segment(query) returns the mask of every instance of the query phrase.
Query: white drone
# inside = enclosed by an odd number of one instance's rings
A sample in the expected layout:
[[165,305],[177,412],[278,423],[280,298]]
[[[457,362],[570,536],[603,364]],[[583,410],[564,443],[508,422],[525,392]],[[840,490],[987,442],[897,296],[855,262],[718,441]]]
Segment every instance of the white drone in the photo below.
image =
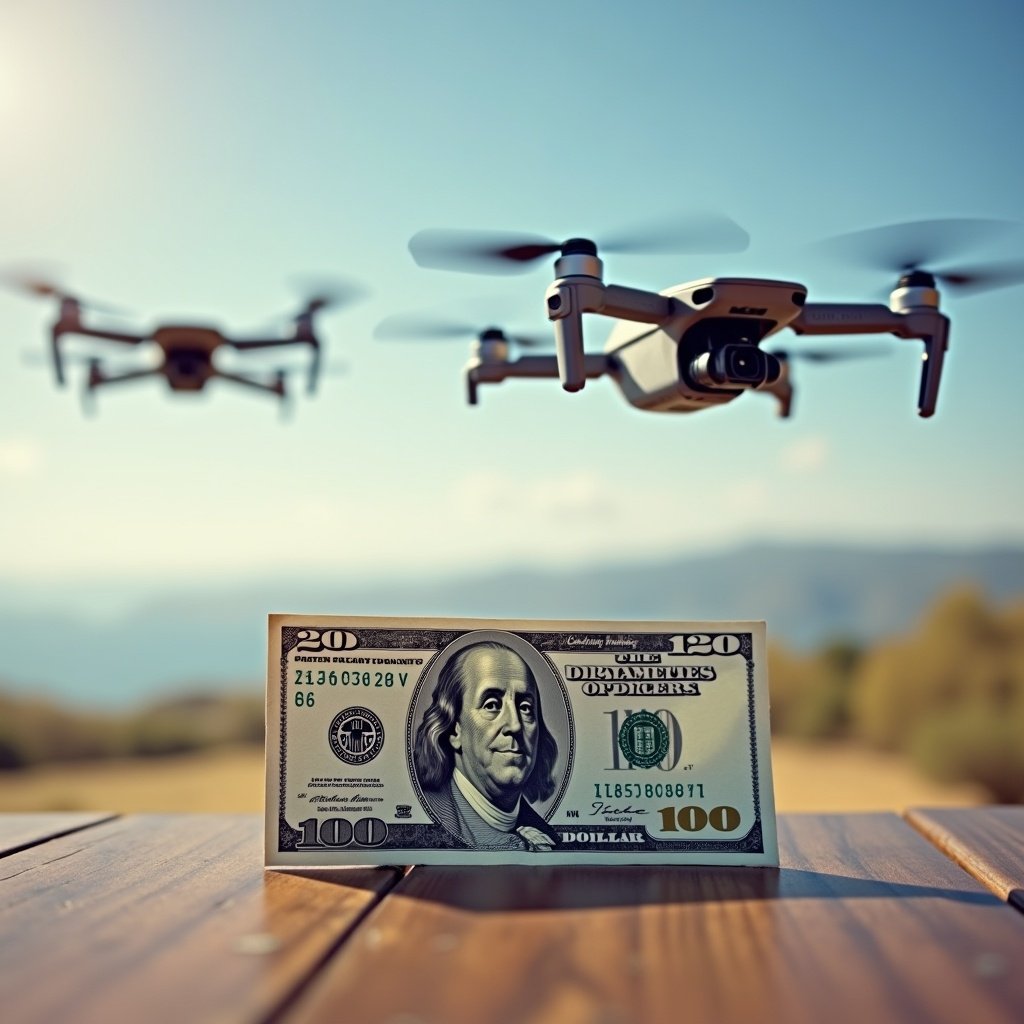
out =
[[[555,279],[546,292],[546,312],[554,327],[557,355],[510,358],[510,342],[529,343],[491,327],[478,335],[464,371],[469,403],[476,404],[478,386],[516,377],[559,377],[565,391],[579,392],[587,379],[610,375],[630,403],[647,411],[689,413],[728,403],[748,390],[771,394],[778,400],[780,415],[789,416],[793,394],[788,359],[799,356],[817,361],[866,354],[866,349],[794,352],[761,350],[761,342],[787,327],[799,335],[850,335],[885,334],[924,343],[918,403],[918,415],[929,418],[935,410],[951,321],[939,310],[938,281],[954,289],[980,291],[1024,282],[1024,263],[1005,263],[936,271],[923,266],[1009,226],[1000,221],[943,219],[874,229],[831,240],[825,245],[900,275],[888,303],[807,303],[807,287],[797,282],[731,277],[706,278],[654,292],[605,283],[597,243],[581,237],[561,242],[535,236],[499,237],[478,231],[427,230],[415,235],[408,248],[421,267],[502,274],[524,269],[535,260],[557,253]],[[609,240],[601,245],[604,252],[740,252],[749,244],[747,233],[725,216],[690,217],[639,237]],[[600,355],[584,352],[583,313],[612,317],[617,321]],[[381,324],[377,335],[418,334],[438,337],[447,332],[398,317]]]

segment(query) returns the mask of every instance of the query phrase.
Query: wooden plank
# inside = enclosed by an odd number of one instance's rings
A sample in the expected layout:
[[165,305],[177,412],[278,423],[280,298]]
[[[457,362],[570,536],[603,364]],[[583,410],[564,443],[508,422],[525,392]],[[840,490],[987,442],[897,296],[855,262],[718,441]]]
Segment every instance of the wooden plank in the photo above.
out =
[[0,858],[46,841],[110,819],[113,815],[106,813],[25,813],[0,815]]
[[993,806],[972,809],[934,808],[909,809],[905,816],[910,823],[957,863],[1000,897],[1024,911],[1024,806]]
[[1024,919],[988,893],[895,815],[781,818],[782,870],[711,868],[414,868],[375,910],[290,1009],[288,1024],[341,1020],[418,1024],[528,1024],[750,1022],[864,1023],[872,1020],[988,1024],[1019,1024],[1024,1006]]
[[118,819],[15,854],[0,861],[0,1001],[5,1019],[23,1024],[73,1019],[78,1024],[127,1020],[229,1022],[263,1020],[282,1005],[400,875],[389,868],[293,873],[265,872],[262,865],[262,820],[254,816],[148,816]]

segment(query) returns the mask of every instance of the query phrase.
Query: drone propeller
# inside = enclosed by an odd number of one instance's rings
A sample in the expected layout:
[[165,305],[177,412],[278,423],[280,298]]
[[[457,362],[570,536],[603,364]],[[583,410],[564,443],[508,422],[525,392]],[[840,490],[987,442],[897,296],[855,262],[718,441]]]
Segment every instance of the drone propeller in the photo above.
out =
[[329,308],[337,309],[358,302],[368,294],[365,288],[354,281],[340,278],[316,279],[306,277],[292,281],[303,296],[303,304],[295,318],[310,315]]
[[[255,367],[250,360],[243,363],[239,361],[231,368],[239,372],[276,373],[284,373],[289,380],[293,375],[308,375],[308,367],[295,364],[283,364],[279,362],[268,363]],[[321,365],[318,372],[318,378],[336,378],[347,376],[351,370],[349,364],[339,361]]]
[[[123,364],[112,365],[99,356],[82,353],[67,353],[62,356],[63,365],[88,366],[97,365],[102,372],[109,375],[117,375],[126,372],[150,368],[150,364],[145,363]],[[48,354],[33,350],[20,352],[22,365],[37,369],[52,367],[52,359]]]
[[[422,267],[476,273],[511,274],[525,272],[534,261],[561,251],[567,243],[543,236],[454,229],[428,229],[415,234],[408,245],[415,262]],[[749,236],[739,225],[724,215],[706,213],[674,216],[605,237],[597,241],[599,251],[623,254],[696,254],[741,252],[749,246]]]
[[[52,357],[42,352],[33,350],[31,351],[22,351],[20,355],[21,361],[24,365],[34,368],[52,367]],[[63,356],[63,362],[67,364],[86,364],[91,357],[87,357],[81,354],[71,353]]]
[[891,225],[832,237],[818,244],[822,250],[855,262],[865,267],[906,275],[917,271],[926,273],[949,288],[964,293],[982,292],[1024,283],[1024,261],[1003,261],[967,267],[935,268],[933,264],[955,257],[959,252],[994,238],[1016,227],[1012,222],[980,219],[945,219]]
[[84,299],[67,291],[55,282],[52,278],[27,272],[11,271],[0,276],[0,281],[12,288],[37,297],[54,298],[61,302],[72,301],[80,308],[113,315],[131,315],[129,310],[120,306]]
[[854,349],[805,349],[792,351],[783,349],[772,350],[769,354],[773,355],[781,361],[798,360],[821,363],[845,361],[862,358],[867,358],[890,354],[892,350],[886,346],[866,346]]
[[539,337],[508,333],[497,327],[491,326],[483,328],[467,322],[449,321],[414,315],[399,314],[388,318],[378,324],[374,331],[374,337],[380,340],[408,339],[445,340],[470,337],[481,338],[488,335],[495,340],[504,340],[522,347],[535,347],[544,345],[547,340]]

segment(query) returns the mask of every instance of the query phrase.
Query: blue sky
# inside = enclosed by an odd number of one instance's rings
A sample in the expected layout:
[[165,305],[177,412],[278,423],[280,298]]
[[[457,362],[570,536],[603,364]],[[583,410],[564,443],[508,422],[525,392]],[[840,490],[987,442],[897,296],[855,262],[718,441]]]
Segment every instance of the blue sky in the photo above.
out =
[[[915,416],[919,345],[890,340],[891,355],[835,367],[798,366],[796,417],[783,423],[763,395],[690,417],[634,411],[606,379],[568,396],[554,382],[514,381],[484,391],[479,408],[463,404],[464,342],[377,342],[372,328],[388,315],[421,311],[543,333],[548,264],[520,277],[492,278],[420,269],[405,247],[416,230],[444,226],[595,235],[666,213],[724,210],[751,233],[750,250],[731,257],[606,257],[606,280],[655,290],[715,273],[803,280],[813,301],[876,301],[887,276],[823,260],[810,244],[823,237],[888,223],[959,216],[1024,221],[1023,16],[1015,0],[924,3],[533,2],[177,2],[7,0],[0,15],[0,261],[6,266],[56,266],[66,287],[135,310],[134,326],[186,319],[253,333],[297,305],[296,275],[344,276],[367,286],[366,301],[322,317],[329,359],[348,369],[282,423],[272,402],[223,386],[200,398],[170,395],[159,381],[99,393],[99,415],[81,416],[77,378],[62,392],[21,353],[42,348],[53,306],[9,292],[0,292],[0,577],[54,588],[111,581],[162,583],[268,575],[375,577],[526,563],[598,562],[723,546],[758,537],[965,544],[1024,539],[1022,288],[943,300],[954,326],[938,414],[928,422]],[[1024,230],[963,258],[1024,257]],[[588,349],[599,352],[611,322],[589,318]]]

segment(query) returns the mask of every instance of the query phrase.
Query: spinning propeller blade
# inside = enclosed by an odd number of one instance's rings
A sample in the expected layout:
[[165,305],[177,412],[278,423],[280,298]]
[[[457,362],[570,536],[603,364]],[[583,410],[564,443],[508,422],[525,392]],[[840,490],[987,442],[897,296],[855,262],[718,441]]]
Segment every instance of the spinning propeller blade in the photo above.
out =
[[798,360],[821,363],[845,361],[862,358],[868,358],[891,354],[892,348],[885,346],[864,346],[859,348],[841,349],[805,349],[792,351],[783,349],[772,350],[770,354],[783,361]]
[[947,285],[964,294],[989,291],[1024,283],[1024,261],[1007,261],[959,268],[934,274]]
[[[476,273],[511,274],[527,271],[535,260],[560,252],[565,242],[544,236],[455,229],[428,229],[415,234],[408,244],[415,262],[422,267]],[[623,254],[689,254],[742,252],[749,246],[749,236],[739,225],[724,215],[701,213],[671,216],[597,239],[598,250]]]
[[706,213],[694,213],[669,217],[598,239],[599,251],[621,254],[644,254],[695,255],[743,252],[749,247],[750,236],[742,227],[724,214]]
[[[152,369],[154,365],[151,361],[139,361],[131,364],[127,363],[111,364],[105,359],[98,356],[72,352],[62,354],[62,363],[66,366],[89,366],[96,365],[104,374],[113,376],[132,371]],[[21,361],[23,365],[36,369],[52,368],[52,359],[49,354],[32,350],[20,352]]]
[[560,251],[561,243],[543,237],[456,229],[428,229],[415,234],[409,243],[409,250],[415,262],[421,267],[474,273],[513,274],[527,271],[535,260]]
[[479,332],[476,325],[461,321],[449,321],[411,314],[399,314],[389,317],[377,324],[373,333],[377,340],[408,340],[414,338],[429,340],[444,340],[475,335]]
[[404,339],[443,340],[472,337],[480,338],[489,333],[497,340],[504,340],[522,347],[536,347],[546,344],[546,339],[528,335],[511,334],[495,326],[484,327],[460,321],[449,321],[418,315],[398,314],[381,321],[374,330],[374,337],[380,340]]
[[[52,356],[48,353],[32,350],[20,352],[21,364],[34,368],[50,368],[53,364]],[[93,357],[78,353],[64,353],[61,361],[65,365],[84,365],[92,361]]]
[[303,296],[303,305],[298,315],[306,315],[330,308],[337,309],[354,304],[367,296],[368,292],[364,286],[352,280],[334,277],[330,278],[313,278],[308,276],[293,279],[293,283]]
[[903,274],[919,270],[930,274],[945,286],[965,294],[981,292],[1024,283],[1024,261],[1006,261],[968,267],[939,268],[933,265],[956,256],[961,252],[1005,234],[1018,226],[1011,222],[988,219],[944,219],[891,225],[837,236],[821,241],[816,248],[868,268]]
[[54,298],[60,301],[73,301],[81,308],[112,315],[121,316],[131,315],[131,311],[124,307],[82,298],[69,292],[58,284],[51,277],[30,272],[11,271],[0,275],[0,281],[9,287],[37,297]]

